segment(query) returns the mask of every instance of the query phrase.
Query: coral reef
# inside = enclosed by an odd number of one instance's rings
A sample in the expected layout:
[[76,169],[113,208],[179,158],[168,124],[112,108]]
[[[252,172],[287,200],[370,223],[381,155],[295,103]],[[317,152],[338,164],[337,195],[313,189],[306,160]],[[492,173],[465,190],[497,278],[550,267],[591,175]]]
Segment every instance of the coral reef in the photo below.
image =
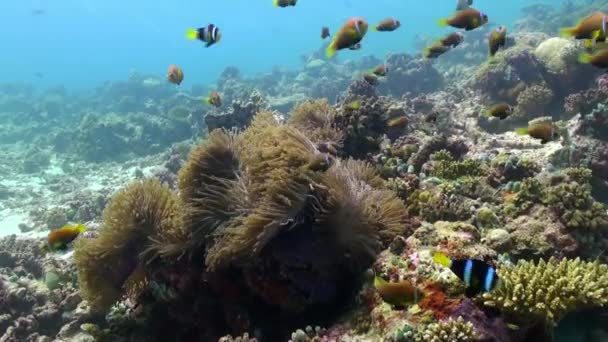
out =
[[558,261],[553,258],[546,262],[542,260],[537,263],[521,261],[513,268],[502,268],[499,272],[503,285],[496,290],[483,296],[485,305],[491,306],[515,315],[520,319],[536,319],[555,326],[569,311],[582,309],[589,306],[602,306],[606,304],[607,300],[604,294],[608,289],[607,265],[597,263],[585,262],[579,259]]
[[474,328],[472,324],[464,321],[461,317],[455,319],[451,319],[437,323],[433,323],[429,325],[422,330],[417,332],[414,341],[420,341],[445,342],[452,341],[456,342],[477,341],[478,339]]

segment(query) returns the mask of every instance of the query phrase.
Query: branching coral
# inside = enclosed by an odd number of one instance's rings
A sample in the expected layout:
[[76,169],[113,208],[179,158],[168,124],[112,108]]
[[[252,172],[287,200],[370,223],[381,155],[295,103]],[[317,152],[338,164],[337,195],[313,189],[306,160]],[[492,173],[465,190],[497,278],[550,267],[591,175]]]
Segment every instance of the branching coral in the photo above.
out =
[[545,202],[556,210],[567,227],[574,229],[584,228],[595,229],[608,226],[608,216],[605,208],[603,204],[595,201],[591,195],[590,186],[581,184],[574,182],[569,183],[562,183],[550,188],[547,192]]
[[431,158],[433,162],[429,172],[430,175],[441,178],[454,180],[464,176],[477,176],[481,174],[481,164],[478,160],[468,159],[462,161],[458,161],[446,150],[441,150],[432,155]]
[[542,260],[537,264],[526,261],[521,261],[513,268],[504,268],[498,271],[503,284],[493,291],[483,295],[485,305],[497,308],[501,310],[521,317],[542,320],[549,324],[555,325],[570,311],[596,306],[602,306],[608,303],[608,265],[581,261],[580,259],[571,260],[567,259],[559,261],[552,258],[546,262]]
[[180,202],[168,189],[155,180],[147,180],[132,184],[117,194],[104,212],[103,221],[103,226],[96,238],[90,239],[80,239],[76,245],[74,257],[78,269],[82,297],[88,301],[94,310],[103,310],[108,308],[124,293],[130,289],[126,287],[138,286],[137,282],[142,279],[143,268],[148,260],[149,255],[139,254],[150,248],[150,237],[160,232],[168,232],[177,230],[181,227]]
[[461,342],[478,341],[478,336],[473,326],[470,322],[466,322],[460,317],[457,319],[450,319],[448,320],[430,324],[422,329],[416,332],[414,340],[417,342]]

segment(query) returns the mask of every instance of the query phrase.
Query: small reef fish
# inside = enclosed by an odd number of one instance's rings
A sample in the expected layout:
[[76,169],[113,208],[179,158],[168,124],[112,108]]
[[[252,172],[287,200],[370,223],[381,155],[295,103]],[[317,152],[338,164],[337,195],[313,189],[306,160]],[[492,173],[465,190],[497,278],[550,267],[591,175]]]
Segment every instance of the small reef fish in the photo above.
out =
[[324,39],[325,39],[330,36],[330,31],[328,27],[322,27],[321,32],[321,38]]
[[598,36],[598,31],[602,32],[606,32],[606,20],[607,22],[606,14],[598,11],[593,13],[586,17],[581,20],[576,26],[564,28],[560,29],[560,36],[564,38],[568,38],[572,37],[576,39],[593,39],[594,34]]
[[362,76],[365,81],[369,84],[374,86],[378,84],[378,79],[375,75],[371,74],[365,74]]
[[359,43],[358,43],[354,45],[350,47],[349,46],[349,50],[357,50],[361,49],[362,45]]
[[438,116],[439,115],[435,112],[431,113],[430,113],[423,118],[424,122],[429,123],[436,123]]
[[189,40],[193,40],[197,39],[202,41],[206,43],[204,47],[209,47],[214,44],[221,40],[221,34],[218,27],[213,24],[210,24],[206,27],[195,29],[191,28],[187,30],[186,35]]
[[356,100],[349,103],[344,106],[344,109],[348,111],[354,111],[359,109],[360,107],[360,100]]
[[355,17],[349,19],[336,34],[335,34],[331,43],[326,50],[326,55],[329,59],[334,55],[336,51],[347,48],[350,48],[357,45],[363,38],[367,32],[368,28],[368,24],[363,18]]
[[409,122],[408,118],[405,116],[402,116],[395,118],[388,121],[387,126],[390,128],[403,128],[407,126]]
[[456,8],[456,12],[457,11],[463,10],[468,8],[473,4],[473,0],[458,0]]
[[442,27],[448,25],[452,27],[464,29],[468,31],[475,29],[487,23],[488,21],[488,16],[485,14],[473,8],[469,8],[458,11],[452,17],[448,18],[443,18],[438,20],[438,25]]
[[221,98],[218,92],[216,91],[212,91],[214,92],[211,92],[210,96],[204,99],[204,102],[213,106],[217,108],[221,106],[222,105]]
[[53,251],[63,250],[67,249],[69,243],[70,243],[82,232],[86,231],[86,227],[82,224],[69,224],[57,229],[50,232],[49,233],[46,241],[42,243],[41,248],[46,251],[55,252]]
[[167,80],[172,83],[175,84],[180,85],[183,80],[184,77],[183,72],[178,66],[174,65],[170,65],[168,71],[167,76]]
[[395,306],[406,307],[416,303],[420,298],[418,289],[408,280],[402,280],[398,282],[389,282],[376,275],[374,278],[374,286],[380,296],[385,302]]
[[393,18],[388,18],[383,20],[371,29],[374,31],[386,32],[390,32],[395,30],[401,26],[400,21]]
[[444,46],[444,45],[440,43],[436,43],[431,46],[424,49],[423,53],[424,57],[429,58],[436,58],[447,52],[451,48],[448,46]]
[[501,120],[503,120],[510,116],[513,112],[513,107],[505,103],[501,103],[493,106],[484,113],[484,116],[489,117],[493,117],[498,118]]
[[453,48],[457,46],[461,43],[463,42],[464,38],[463,34],[459,32],[454,32],[450,34],[439,40],[440,44],[446,47],[451,47]]
[[297,2],[297,0],[273,0],[273,5],[276,7],[282,7],[295,6]]
[[541,144],[545,144],[552,141],[559,139],[559,135],[556,131],[555,126],[552,122],[548,121],[544,122],[541,122],[529,124],[529,127],[525,128],[519,128],[515,130],[518,135],[528,135],[533,138],[541,140]]
[[506,38],[507,30],[505,26],[500,26],[494,30],[490,33],[489,40],[489,48],[490,56],[494,56],[498,50],[506,45]]
[[386,76],[386,75],[388,72],[388,66],[385,64],[381,64],[370,70],[370,73],[374,74],[376,76],[382,76],[380,77]]
[[494,267],[481,260],[473,259],[451,259],[446,255],[442,253],[435,253],[433,257],[434,262],[449,268],[455,275],[465,282],[466,286],[465,294],[469,297],[473,297],[483,292],[488,292],[497,286],[499,279]]
[[585,53],[581,54],[578,59],[580,63],[586,64],[590,64],[598,68],[608,69],[608,49],[603,49],[593,54]]

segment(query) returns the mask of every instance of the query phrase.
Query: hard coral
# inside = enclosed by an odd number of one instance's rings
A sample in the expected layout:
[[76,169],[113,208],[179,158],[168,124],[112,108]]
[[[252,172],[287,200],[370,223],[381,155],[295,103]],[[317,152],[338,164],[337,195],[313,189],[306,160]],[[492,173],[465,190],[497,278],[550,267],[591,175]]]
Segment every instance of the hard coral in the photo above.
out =
[[414,341],[418,342],[467,342],[478,341],[478,336],[473,326],[470,322],[466,322],[460,317],[456,319],[450,319],[436,323],[432,323],[420,330],[416,332]]
[[103,214],[103,224],[98,236],[92,239],[80,239],[76,245],[74,257],[78,270],[82,297],[88,301],[94,310],[101,311],[109,308],[120,296],[126,290],[125,286],[137,286],[129,280],[136,281],[141,274],[140,270],[145,264],[150,256],[141,254],[151,248],[150,238],[161,232],[165,233],[177,230],[181,227],[181,217],[179,213],[181,206],[179,202],[168,189],[154,179],[135,183],[122,190],[113,198]]
[[595,201],[591,194],[591,190],[589,185],[582,185],[575,182],[569,183],[562,183],[550,188],[547,193],[545,202],[556,210],[560,217],[567,227],[573,229],[596,229],[608,227],[608,216],[605,208],[603,204]]
[[555,325],[570,311],[596,306],[602,306],[608,303],[608,298],[606,294],[608,290],[608,265],[581,261],[578,257],[574,260],[565,259],[561,261],[551,258],[546,263],[543,259],[537,264],[526,261],[521,261],[513,268],[503,268],[498,272],[503,284],[493,291],[483,295],[485,305],[496,308],[524,319],[528,318],[543,321],[548,324]]

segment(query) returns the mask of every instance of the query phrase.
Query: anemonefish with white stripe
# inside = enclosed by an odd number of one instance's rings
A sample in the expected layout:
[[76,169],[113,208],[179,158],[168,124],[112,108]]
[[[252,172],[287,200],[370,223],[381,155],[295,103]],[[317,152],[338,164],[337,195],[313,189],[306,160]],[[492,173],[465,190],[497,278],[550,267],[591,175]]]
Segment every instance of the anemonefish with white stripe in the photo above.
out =
[[206,43],[204,47],[209,47],[214,44],[220,41],[221,37],[221,34],[218,27],[213,24],[210,24],[206,27],[195,29],[191,28],[187,30],[186,35],[189,40],[193,40],[197,39],[202,41]]
[[336,51],[348,48],[351,49],[356,48],[366,34],[368,29],[368,24],[366,20],[362,18],[355,17],[349,19],[336,34],[335,34],[331,43],[326,50],[326,55],[329,59],[334,55]]
[[450,259],[447,255],[440,253],[435,253],[433,257],[434,261],[437,263],[450,268],[450,270],[466,284],[466,288],[465,293],[467,297],[473,297],[483,292],[488,292],[495,288],[499,283],[499,279],[496,273],[496,269],[484,261],[475,259]]

